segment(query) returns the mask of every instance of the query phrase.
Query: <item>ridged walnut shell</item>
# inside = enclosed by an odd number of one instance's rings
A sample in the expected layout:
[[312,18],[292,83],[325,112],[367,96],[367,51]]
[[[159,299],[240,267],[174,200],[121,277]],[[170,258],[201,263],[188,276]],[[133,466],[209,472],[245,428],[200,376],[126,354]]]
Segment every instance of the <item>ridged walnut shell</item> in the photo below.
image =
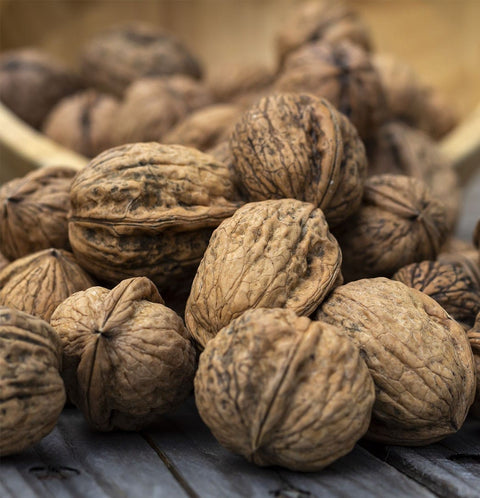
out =
[[311,321],[305,317],[299,317],[291,310],[269,309],[249,310],[226,326],[208,345],[200,357],[199,367],[195,379],[195,399],[201,417],[221,444],[259,466],[278,465],[299,471],[318,471],[352,450],[355,443],[367,431],[374,397],[374,389],[372,380],[358,350],[345,335],[335,327],[325,323]]
[[376,388],[376,398],[368,435],[375,440],[390,444],[411,445],[429,444],[457,431],[463,423],[475,395],[475,382],[473,356],[467,337],[462,327],[445,312],[441,306],[428,296],[399,282],[382,278],[375,278],[352,282],[335,289],[318,311],[317,318],[342,328],[359,348],[373,378]]
[[362,204],[359,210],[334,232],[342,249],[343,259],[342,273],[347,281],[360,279],[365,277],[390,276],[402,267],[414,262],[435,259],[449,232],[445,209],[442,203],[434,197],[423,182],[414,178],[397,175],[380,175],[369,178],[365,183]]
[[71,188],[71,209],[69,221],[69,235],[72,248],[80,263],[85,269],[103,281],[117,283],[126,278],[137,276],[147,276],[163,288],[177,286],[180,281],[195,270],[206,248],[213,229],[224,219],[232,215],[240,204],[232,199],[235,194],[228,167],[216,162],[212,157],[190,148],[176,145],[163,145],[156,143],[140,143],[117,147],[106,151],[92,160],[88,166],[78,173]]
[[234,162],[234,166],[240,187],[251,202],[270,199],[293,198],[314,204],[323,210],[330,226],[335,226],[354,212],[360,204],[367,167],[364,146],[351,123],[327,101],[309,95],[279,94],[264,98],[245,113],[236,125],[230,141]]
[[81,54],[82,66],[82,73],[86,81],[92,86],[116,95],[121,96],[126,88],[132,81],[144,77],[182,74],[200,79],[202,71],[199,63],[177,38],[171,34],[155,26],[136,22],[131,23],[110,28],[98,34],[89,41]]
[[58,305],[73,293],[86,289],[94,285],[93,281],[78,264],[72,253],[63,250],[53,249],[47,249],[18,259],[0,271],[0,305],[7,306],[41,318],[48,322],[53,312]]
[[476,316],[480,311],[480,268],[468,258],[456,255],[456,261],[426,261],[409,265],[396,272],[392,278],[403,283],[428,295],[436,301],[457,321],[468,326],[472,327]]
[[0,250],[10,261],[40,250],[50,248],[69,249],[67,215],[69,208],[69,190],[76,171],[66,167],[47,167],[33,171],[21,178],[13,179],[0,187]]
[[52,139],[68,148],[88,157],[93,157],[112,146],[112,140],[111,133],[119,103],[115,97],[90,89],[63,99],[57,104],[48,116],[42,128],[43,133]]
[[45,321],[22,312],[5,307],[0,307],[0,425],[1,429],[0,446],[0,457],[20,452],[39,441],[54,428],[65,403],[65,388],[60,374],[62,354],[60,341],[54,330]]
[[363,139],[373,136],[380,125],[388,116],[384,95],[381,88],[379,78],[371,62],[369,54],[365,52],[359,47],[348,42],[344,41],[334,45],[325,42],[311,43],[290,54],[274,86],[275,91],[285,92],[307,93],[328,99],[338,110],[349,118]]
[[211,239],[193,282],[185,313],[186,325],[193,336],[202,347],[234,318],[251,308],[290,308],[299,315],[308,315],[313,312],[330,290],[341,283],[340,269],[342,256],[338,244],[330,233],[322,211],[311,204],[289,199],[248,203],[217,228]]
[[66,300],[56,309],[51,321],[63,344],[63,374],[69,398],[83,413],[91,426],[97,430],[106,431],[115,429],[138,430],[156,422],[162,414],[172,411],[186,398],[192,389],[196,363],[196,354],[180,317],[165,306],[154,284],[146,278],[134,278],[123,281],[112,290],[96,287],[75,294]]
[[472,407],[471,413],[480,419],[480,312],[476,318],[474,326],[468,333],[468,338],[473,352],[475,363],[477,383],[475,401]]

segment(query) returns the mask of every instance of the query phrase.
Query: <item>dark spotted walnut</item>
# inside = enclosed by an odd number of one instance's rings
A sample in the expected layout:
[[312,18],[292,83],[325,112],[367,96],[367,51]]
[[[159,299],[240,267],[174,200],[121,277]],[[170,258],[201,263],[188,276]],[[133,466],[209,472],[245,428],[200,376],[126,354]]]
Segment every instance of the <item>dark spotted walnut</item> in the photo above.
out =
[[162,145],[158,143],[141,143],[122,146],[108,150],[98,156],[77,175],[71,189],[71,207],[69,230],[71,246],[81,265],[101,280],[114,283],[133,276],[147,276],[163,289],[177,286],[195,270],[206,248],[213,229],[224,219],[232,215],[240,204],[234,200],[234,189],[228,168],[207,155],[193,149],[177,145]]
[[393,275],[393,279],[397,280],[428,295],[434,299],[457,321],[468,326],[472,326],[476,316],[480,311],[480,269],[475,262],[461,256],[456,256],[456,261],[426,261],[409,265],[399,270]]
[[199,63],[180,42],[171,34],[157,27],[137,22],[111,28],[100,33],[91,39],[85,47],[82,54],[82,72],[87,82],[92,86],[116,95],[121,96],[129,84],[138,79],[145,77],[182,74],[196,78],[200,78],[202,72]]
[[233,321],[211,340],[200,357],[199,367],[195,379],[195,398],[200,415],[221,444],[259,466],[278,465],[298,471],[318,471],[352,450],[355,443],[367,431],[374,399],[374,389],[372,380],[358,350],[344,334],[335,327],[325,323],[311,321],[305,317],[298,317],[292,310],[270,309],[249,310]]
[[154,284],[146,278],[134,278],[123,281],[112,290],[96,287],[77,293],[66,300],[56,309],[51,321],[63,344],[63,374],[69,398],[82,411],[90,425],[97,430],[106,431],[117,429],[139,430],[158,421],[160,416],[175,409],[192,391],[196,362],[195,352],[180,316],[165,306]]
[[0,425],[1,429],[0,446],[0,457],[21,452],[42,439],[54,428],[65,403],[65,389],[60,373],[62,356],[60,340],[54,330],[45,321],[22,312],[5,307],[0,307]]
[[480,418],[480,312],[476,318],[474,326],[468,333],[468,338],[473,352],[475,363],[476,374],[477,382],[475,401],[473,405],[471,410],[472,414],[479,418]]
[[77,91],[82,87],[79,79],[60,63],[49,55],[34,49],[20,49],[5,52],[0,55],[0,101],[9,108],[19,117],[33,127],[39,128],[54,105],[64,97]]
[[382,278],[356,281],[336,288],[322,305],[317,314],[317,318],[342,328],[359,348],[374,380],[376,389],[376,400],[373,408],[372,419],[368,434],[373,439],[387,444],[414,445],[429,444],[457,431],[462,426],[475,395],[475,381],[473,355],[463,328],[445,312],[441,306],[428,296],[399,282]]
[[14,179],[0,187],[0,250],[8,259],[13,260],[40,250],[52,247],[69,249],[67,215],[69,208],[69,190],[76,171],[66,167],[48,167],[33,171],[22,178]]
[[310,95],[278,94],[263,99],[244,114],[236,125],[230,141],[236,173],[241,188],[250,202],[268,199],[293,198],[312,203],[323,210],[330,226],[335,226],[353,213],[360,204],[366,170],[366,160],[364,147],[351,123],[328,102]]
[[290,308],[299,315],[308,315],[314,311],[330,290],[341,283],[340,267],[342,258],[339,246],[330,233],[322,211],[311,204],[289,199],[248,203],[217,228],[211,239],[193,282],[185,313],[186,325],[192,335],[202,347],[233,319],[250,308]]
[[442,203],[433,196],[425,184],[417,179],[399,175],[377,175],[366,180],[362,204],[359,210],[334,232],[342,249],[343,259],[342,271],[347,281],[367,277],[390,276],[402,267],[414,262],[435,259],[449,232],[449,227],[446,218],[446,211]]
[[293,51],[304,45],[322,40],[333,43],[337,43],[343,40],[348,40],[368,50],[372,47],[369,31],[360,18],[343,1],[333,0],[315,0],[308,2],[304,2],[301,6],[297,6],[277,36],[277,47],[280,63]]
[[111,147],[112,141],[111,133],[116,113],[120,103],[113,97],[91,89],[63,99],[57,104],[47,118],[43,126],[43,133],[55,141],[87,157],[92,157]]
[[334,45],[324,42],[307,45],[292,53],[287,59],[283,69],[274,86],[276,91],[284,92],[308,93],[319,97],[323,97],[330,101],[337,109],[348,117],[355,126],[360,136],[365,139],[374,135],[379,126],[387,117],[384,97],[378,76],[370,60],[370,56],[359,47],[347,42],[342,42]]
[[90,276],[86,274],[78,264],[73,255],[67,251],[55,249],[47,249],[16,260],[0,271],[0,305],[14,308],[39,317],[48,322],[55,308],[70,295],[76,292],[91,287],[94,283]]

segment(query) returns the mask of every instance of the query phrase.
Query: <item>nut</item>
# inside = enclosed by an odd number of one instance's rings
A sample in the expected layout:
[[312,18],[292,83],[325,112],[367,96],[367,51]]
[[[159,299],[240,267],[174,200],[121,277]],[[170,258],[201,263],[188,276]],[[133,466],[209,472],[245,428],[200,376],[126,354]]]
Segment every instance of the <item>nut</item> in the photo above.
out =
[[319,470],[352,450],[355,443],[367,430],[374,397],[373,383],[358,350],[337,328],[325,323],[311,321],[305,317],[297,317],[292,310],[260,309],[248,311],[225,327],[207,346],[201,356],[195,380],[196,403],[201,417],[221,444],[258,465],[280,465],[293,470],[310,471]]
[[251,202],[270,199],[293,198],[312,203],[323,210],[330,226],[335,226],[354,212],[359,206],[363,189],[363,180],[366,173],[366,161],[364,147],[353,126],[325,100],[308,95],[281,94],[264,98],[245,113],[236,125],[230,141],[236,173],[240,187]]
[[475,401],[473,405],[471,410],[472,414],[479,418],[480,418],[480,312],[476,318],[474,326],[468,333],[468,338],[474,355],[477,383]]
[[112,290],[96,287],[77,293],[66,300],[56,309],[51,321],[63,344],[64,377],[68,395],[74,404],[81,409],[90,425],[98,430],[107,431],[115,429],[138,430],[158,421],[160,415],[171,411],[187,397],[192,388],[196,362],[194,349],[181,319],[171,310],[163,305],[163,301],[153,283],[146,278],[133,278],[122,282]]
[[18,259],[0,271],[0,305],[10,307],[39,317],[48,322],[53,312],[58,305],[69,296],[74,293],[92,286],[94,282],[80,267],[72,254],[64,250],[52,249],[47,249]]
[[387,444],[416,445],[429,444],[457,431],[463,423],[475,394],[475,382],[473,356],[464,329],[444,311],[441,306],[428,296],[399,282],[382,278],[361,280],[337,287],[322,305],[317,314],[319,319],[342,328],[359,348],[373,378],[376,388],[376,398],[368,435],[373,439]]
[[249,308],[288,308],[300,315],[310,315],[330,290],[341,283],[341,254],[339,246],[330,233],[322,211],[311,204],[289,199],[283,199],[246,204],[231,217],[223,222],[214,233],[196,274],[187,303],[185,315],[187,328],[202,347],[223,327]]
[[69,189],[76,171],[66,167],[48,167],[30,172],[25,177],[12,180],[0,187],[0,204],[2,208],[0,212],[0,250],[8,259],[13,260],[40,250],[52,247],[68,249],[69,245],[68,239],[67,214],[69,207]]
[[9,264],[10,264],[10,260],[9,262],[1,252],[0,254],[0,271],[4,268]]
[[65,388],[59,372],[61,365],[61,343],[55,331],[45,321],[22,312],[4,307],[0,307],[0,390],[2,394],[0,402],[0,424],[2,437],[0,439],[0,457],[20,452],[39,441],[53,429],[65,403]]

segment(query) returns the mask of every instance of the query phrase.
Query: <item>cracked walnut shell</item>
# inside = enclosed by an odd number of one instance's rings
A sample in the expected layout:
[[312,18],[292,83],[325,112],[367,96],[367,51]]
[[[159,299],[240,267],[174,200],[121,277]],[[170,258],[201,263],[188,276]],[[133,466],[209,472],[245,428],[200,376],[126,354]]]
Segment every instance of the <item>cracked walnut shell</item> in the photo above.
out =
[[463,328],[445,312],[441,306],[428,296],[399,282],[382,278],[360,280],[341,286],[334,290],[318,310],[317,318],[342,328],[359,348],[374,380],[376,389],[376,399],[373,409],[369,435],[372,439],[388,444],[415,445],[429,444],[457,431],[461,426],[473,401],[475,390],[474,366],[472,352]]
[[157,422],[161,415],[171,411],[185,399],[192,389],[196,362],[196,354],[180,317],[165,306],[154,284],[145,277],[124,280],[112,290],[95,286],[85,291],[76,293],[66,300],[56,309],[50,321],[63,342],[63,374],[69,398],[82,411],[90,425],[97,430],[106,431],[116,429],[137,430]]
[[341,283],[340,265],[342,256],[338,244],[330,233],[322,211],[311,204],[289,199],[247,203],[215,230],[193,282],[185,313],[186,325],[192,335],[202,347],[233,319],[250,308],[288,308],[300,315],[310,315],[330,290]]
[[352,450],[355,443],[367,431],[374,397],[373,382],[357,348],[340,330],[326,323],[314,322],[305,317],[299,317],[291,310],[262,308],[246,312],[223,329],[210,341],[201,355],[195,381],[195,393],[196,403],[201,417],[221,444],[260,466],[279,465],[293,470],[314,471],[321,469]]
[[53,429],[66,401],[64,384],[59,372],[61,365],[61,346],[59,338],[51,326],[43,320],[19,311],[0,306],[0,426],[1,430],[0,447],[0,457],[20,452],[39,441]]

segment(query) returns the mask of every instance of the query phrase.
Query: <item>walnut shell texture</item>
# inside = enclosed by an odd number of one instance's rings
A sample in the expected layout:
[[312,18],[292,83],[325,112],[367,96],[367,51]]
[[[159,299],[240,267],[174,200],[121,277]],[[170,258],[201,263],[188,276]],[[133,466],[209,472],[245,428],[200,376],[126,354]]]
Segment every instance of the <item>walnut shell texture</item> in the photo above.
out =
[[204,346],[224,326],[249,308],[288,308],[300,315],[310,315],[331,289],[341,283],[341,254],[338,244],[330,233],[322,211],[311,204],[289,199],[247,203],[217,228],[211,239],[193,282],[185,313],[186,325],[192,335],[200,345]]
[[180,317],[165,306],[154,284],[145,277],[124,280],[112,290],[96,287],[75,294],[66,300],[56,309],[51,321],[63,344],[64,377],[69,397],[76,406],[80,408],[90,425],[98,430],[107,431],[115,429],[137,430],[157,422],[160,415],[171,411],[186,398],[192,389],[196,363],[196,354]]
[[138,276],[147,276],[163,289],[195,270],[202,257],[213,229],[224,219],[232,215],[240,204],[233,199],[235,195],[228,167],[216,162],[212,157],[190,148],[177,145],[163,145],[156,143],[140,143],[117,147],[106,151],[97,157],[77,175],[71,189],[71,211],[69,220],[69,235],[72,248],[80,263],[86,270],[106,282],[117,283],[126,278]]
[[335,226],[352,214],[360,205],[364,179],[367,167],[364,147],[353,126],[328,101],[308,95],[278,94],[263,99],[247,111],[236,125],[230,141],[236,173],[240,187],[250,201],[257,201],[269,199],[292,198],[312,203],[323,210],[330,226]]
[[159,76],[177,74],[183,74],[197,79],[201,77],[202,70],[198,62],[180,42],[172,35],[154,26],[138,22],[113,27],[106,30],[93,37],[84,48],[82,55],[82,73],[86,81],[92,86],[121,97],[126,88],[132,81],[148,76]]
[[477,382],[475,401],[473,405],[471,410],[472,414],[479,418],[480,418],[480,312],[476,318],[474,326],[468,333],[468,338],[473,352],[475,363]]
[[43,126],[43,133],[62,145],[88,157],[96,156],[104,150],[111,147],[112,141],[111,132],[114,119],[120,103],[112,96],[90,89],[63,99],[56,105],[47,118]]
[[0,305],[13,308],[41,318],[48,322],[55,308],[70,295],[78,291],[86,289],[94,285],[93,279],[82,270],[71,252],[55,249],[46,249],[18,259],[0,271]]
[[220,443],[258,465],[280,465],[293,470],[314,471],[321,469],[353,449],[354,444],[367,430],[374,397],[373,382],[357,348],[336,327],[297,316],[290,310],[260,308],[246,312],[227,326],[210,342],[200,357],[199,367],[195,379],[195,396],[200,415]]
[[436,198],[432,196],[430,191],[424,183],[417,179],[399,175],[378,175],[370,177],[365,183],[362,204],[358,211],[334,232],[342,249],[344,263],[342,269],[344,276],[347,281],[368,277],[385,276],[389,277],[402,267],[414,262],[435,259],[449,232],[449,228],[443,204]]
[[39,441],[53,429],[63,408],[66,399],[64,386],[60,373],[62,355],[60,340],[51,326],[43,320],[19,311],[5,307],[0,307],[0,425],[1,429],[0,448],[0,457],[20,452]]
[[463,328],[445,312],[441,306],[428,296],[399,282],[382,278],[360,280],[338,287],[323,303],[317,314],[317,318],[342,328],[360,349],[375,383],[376,395],[369,435],[373,439],[389,444],[412,445],[429,444],[457,431],[461,426],[473,401],[475,390],[474,366],[472,352]]
[[52,247],[63,249],[69,249],[67,218],[69,207],[69,190],[76,171],[66,167],[48,167],[33,171],[21,178],[14,179],[0,186],[0,250],[8,259],[13,260],[40,250]]
[[0,55],[0,101],[13,111],[20,118],[35,128],[39,128],[54,105],[64,97],[78,91],[82,86],[80,80],[59,62],[47,54],[35,49],[19,49],[5,52]]

